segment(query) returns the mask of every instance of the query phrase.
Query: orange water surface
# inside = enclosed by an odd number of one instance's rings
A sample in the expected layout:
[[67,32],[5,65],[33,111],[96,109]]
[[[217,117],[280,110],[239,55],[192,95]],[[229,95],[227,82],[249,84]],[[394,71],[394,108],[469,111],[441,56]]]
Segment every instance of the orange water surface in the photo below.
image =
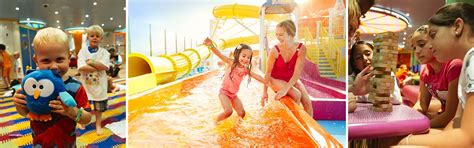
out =
[[[242,83],[238,96],[241,100],[246,111],[246,117],[242,121],[235,113],[229,118],[218,124],[213,123],[216,116],[223,110],[219,101],[218,94],[222,80],[222,72],[213,72],[200,77],[193,78],[180,82],[170,87],[155,91],[160,93],[152,93],[135,98],[135,102],[129,104],[133,110],[129,112],[129,125],[128,140],[129,146],[136,147],[177,146],[200,146],[204,145],[227,146],[269,146],[267,145],[314,147],[312,140],[297,123],[283,104],[275,101],[264,107],[260,107],[260,97],[262,93],[262,84],[253,79],[249,84],[246,78]],[[270,99],[273,94],[269,94]],[[151,105],[148,101],[152,101]]]

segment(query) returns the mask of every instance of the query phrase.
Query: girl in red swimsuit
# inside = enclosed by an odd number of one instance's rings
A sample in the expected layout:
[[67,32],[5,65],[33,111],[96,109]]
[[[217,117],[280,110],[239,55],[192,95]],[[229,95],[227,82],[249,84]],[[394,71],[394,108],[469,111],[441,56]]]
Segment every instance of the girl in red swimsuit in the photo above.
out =
[[[300,75],[302,71],[304,62],[306,55],[306,47],[302,43],[298,43],[294,41],[296,30],[295,23],[291,20],[286,20],[278,24],[276,30],[276,35],[279,42],[274,48],[272,48],[268,56],[267,63],[267,68],[265,74],[265,80],[270,83],[273,90],[278,91],[274,98],[277,100],[288,94],[291,97],[298,103],[301,102],[305,110],[308,114],[312,116],[313,112],[311,101],[307,92],[304,86],[300,80],[299,82]],[[268,86],[265,86],[263,95],[262,100],[262,105],[264,105],[268,98],[267,89]]]

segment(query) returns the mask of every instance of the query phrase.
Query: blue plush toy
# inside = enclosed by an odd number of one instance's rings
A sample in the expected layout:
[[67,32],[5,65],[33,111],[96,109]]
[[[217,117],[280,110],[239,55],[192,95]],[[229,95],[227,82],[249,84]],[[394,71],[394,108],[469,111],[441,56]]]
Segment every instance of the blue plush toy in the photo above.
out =
[[65,85],[61,77],[57,72],[50,70],[38,70],[34,71],[30,70],[24,78],[21,85],[22,89],[22,93],[26,95],[27,108],[29,111],[28,117],[32,120],[44,121],[48,121],[52,119],[51,114],[51,109],[49,106],[49,102],[56,99],[59,95],[61,100],[66,106],[76,106],[76,103],[74,99],[66,90]]

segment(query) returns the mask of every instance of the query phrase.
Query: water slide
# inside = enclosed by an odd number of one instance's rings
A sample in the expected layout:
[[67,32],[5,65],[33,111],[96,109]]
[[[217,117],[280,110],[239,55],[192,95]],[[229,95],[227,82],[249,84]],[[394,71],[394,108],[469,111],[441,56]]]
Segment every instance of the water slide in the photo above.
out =
[[[215,115],[199,114],[205,107],[206,113],[217,113],[222,110],[216,97],[221,80],[218,73],[223,71],[215,71],[179,80],[211,55],[206,46],[201,45],[193,49],[189,49],[176,54],[165,56],[151,57],[140,54],[129,54],[129,86],[141,86],[128,88],[128,93],[132,95],[129,101],[129,120],[131,145],[152,145],[156,143],[163,143],[191,145],[209,144],[214,145],[243,145],[259,143],[263,144],[308,145],[323,147],[343,147],[340,143],[336,140],[307,114],[289,98],[284,99],[280,102],[272,103],[275,108],[271,109],[266,109],[262,112],[255,98],[262,88],[256,88],[249,93],[238,93],[247,95],[242,99],[245,107],[250,106],[247,115],[249,119],[239,122],[235,122],[231,119],[211,128],[205,124],[210,124]],[[256,6],[232,4],[215,7],[213,13],[216,18],[258,18],[260,9]],[[223,49],[235,46],[240,43],[254,44],[258,42],[258,36],[249,36],[224,40],[220,39],[216,41],[218,49]],[[265,18],[272,20],[282,19],[278,14]],[[259,113],[255,114],[249,112],[252,110]],[[244,131],[252,133],[247,136]],[[200,82],[207,86],[199,86]],[[149,136],[158,138],[144,138]],[[240,90],[249,90],[247,87]],[[277,140],[268,140],[275,137]],[[194,108],[196,104],[201,106]],[[145,127],[155,127],[150,129]],[[245,103],[254,103],[249,105]],[[197,120],[198,124],[193,121]]]
[[[265,107],[261,107],[259,96],[262,92],[261,84],[254,80],[242,84],[238,96],[241,100],[246,112],[246,117],[241,121],[235,112],[231,117],[218,124],[214,123],[215,116],[222,111],[217,93],[220,88],[223,71],[216,70],[192,76],[159,86],[146,94],[135,95],[128,101],[129,137],[129,146],[136,147],[156,146],[156,144],[173,146],[178,145],[183,146],[218,145],[224,147],[231,147],[236,145],[253,147],[273,145],[305,147],[342,147],[342,145],[301,108],[294,103],[290,98],[286,97],[279,101],[271,101]],[[275,93],[269,93],[269,98],[273,97]]]
[[[206,46],[200,45],[193,49],[186,49],[185,51],[175,54],[169,56],[165,55],[157,57],[151,57],[140,54],[131,54],[128,56],[129,60],[129,70],[128,75],[129,81],[132,86],[142,86],[144,87],[129,88],[127,93],[134,94],[148,90],[155,87],[159,84],[162,84],[174,81],[184,76],[210,56],[210,52]],[[224,5],[218,6],[213,9],[213,15],[217,18],[223,19],[230,18],[250,18],[259,19],[260,6],[232,4],[230,5]],[[215,41],[218,49],[224,49],[236,46],[241,43],[251,44],[255,44],[259,43],[259,38],[258,34],[253,36],[250,36],[227,39],[218,39]],[[288,18],[285,15],[271,14],[266,16],[265,19],[271,21],[280,21]],[[137,65],[145,65],[143,66],[135,66]]]

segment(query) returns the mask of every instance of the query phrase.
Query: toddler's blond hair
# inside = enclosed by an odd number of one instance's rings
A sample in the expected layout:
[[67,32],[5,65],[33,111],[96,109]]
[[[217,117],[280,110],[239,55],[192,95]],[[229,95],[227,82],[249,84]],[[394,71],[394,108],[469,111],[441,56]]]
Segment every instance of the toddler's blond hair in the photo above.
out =
[[96,33],[99,34],[100,37],[103,37],[104,33],[104,30],[98,25],[93,25],[89,27],[86,29],[87,36],[88,35],[92,33]]
[[67,51],[69,48],[69,42],[67,34],[61,30],[56,28],[48,27],[49,28],[45,28],[38,31],[33,41],[33,46],[36,48],[43,46],[47,44],[57,44],[63,46]]

